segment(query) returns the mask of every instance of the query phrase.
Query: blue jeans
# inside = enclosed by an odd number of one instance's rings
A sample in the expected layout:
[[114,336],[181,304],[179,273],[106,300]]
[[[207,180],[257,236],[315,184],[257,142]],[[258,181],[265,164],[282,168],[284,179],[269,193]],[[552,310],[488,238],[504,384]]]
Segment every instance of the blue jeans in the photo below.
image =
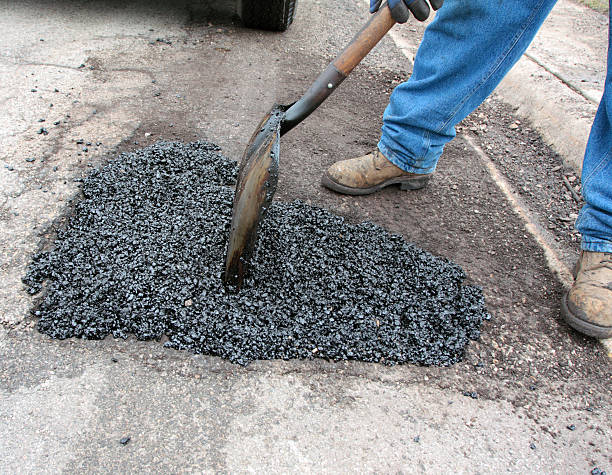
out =
[[[395,89],[383,117],[382,135],[378,147],[391,162],[407,172],[426,174],[433,172],[445,145],[456,136],[455,126],[484,101],[523,54],[557,0],[520,0],[500,2],[489,0],[446,0],[436,17],[426,30],[415,60],[414,68],[410,79]],[[582,248],[589,251],[612,252],[612,53],[608,48],[608,70],[603,97],[593,124],[584,159],[582,175],[582,192],[586,202],[575,225],[582,235]]]

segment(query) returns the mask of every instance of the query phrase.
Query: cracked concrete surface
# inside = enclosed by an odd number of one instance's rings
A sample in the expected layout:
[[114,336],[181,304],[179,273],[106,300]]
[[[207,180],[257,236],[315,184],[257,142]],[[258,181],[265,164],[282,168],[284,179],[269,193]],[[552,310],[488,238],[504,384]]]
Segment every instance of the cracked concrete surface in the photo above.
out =
[[[372,469],[386,473],[427,473],[432,470],[490,473],[505,471],[514,473],[567,472],[573,467],[588,466],[591,459],[605,463],[609,428],[605,420],[607,408],[595,408],[593,413],[585,411],[584,401],[566,402],[576,409],[560,414],[546,410],[535,416],[532,405],[481,396],[478,400],[431,384],[435,375],[423,368],[414,368],[401,376],[393,369],[353,363],[331,364],[319,361],[305,362],[256,363],[245,369],[218,360],[168,351],[145,343],[130,342],[108,345],[104,342],[52,342],[26,351],[25,346],[37,341],[30,336],[21,341],[24,346],[15,354],[31,371],[18,385],[3,388],[0,398],[0,448],[4,451],[2,470],[17,473],[39,473],[47,471],[92,472],[159,472],[200,470],[227,473],[344,473]],[[539,405],[556,404],[555,398],[537,388]],[[4,333],[0,347],[5,355],[7,341]],[[118,441],[127,436],[132,440],[124,447]],[[579,429],[571,431],[565,427],[572,422]],[[583,462],[582,455],[592,454]],[[125,374],[130,374],[127,388]]]

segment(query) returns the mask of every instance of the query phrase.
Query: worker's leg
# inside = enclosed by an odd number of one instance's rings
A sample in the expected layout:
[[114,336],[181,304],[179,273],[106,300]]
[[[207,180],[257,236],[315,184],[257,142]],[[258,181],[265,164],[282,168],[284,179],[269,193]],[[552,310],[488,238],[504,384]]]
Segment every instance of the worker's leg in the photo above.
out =
[[433,22],[427,28],[416,58],[412,75],[408,81],[398,86],[391,96],[390,103],[384,114],[382,132],[379,149],[392,163],[407,172],[425,174],[433,172],[445,144],[454,138],[456,125],[478,106],[493,90],[524,52],[557,0],[524,0],[499,2],[488,0],[446,0]]
[[582,177],[582,193],[586,203],[581,210],[576,226],[582,236],[582,249],[588,251],[612,253],[612,50],[612,45],[609,34],[608,66],[604,92],[592,127],[583,162]]
[[577,267],[577,275],[573,287],[563,298],[562,306],[563,316],[570,325],[585,334],[600,338],[612,338],[612,50],[612,44],[609,32],[608,66],[604,93],[592,127],[583,162],[582,179],[582,191],[585,201],[576,224],[577,228],[582,234],[582,251]]

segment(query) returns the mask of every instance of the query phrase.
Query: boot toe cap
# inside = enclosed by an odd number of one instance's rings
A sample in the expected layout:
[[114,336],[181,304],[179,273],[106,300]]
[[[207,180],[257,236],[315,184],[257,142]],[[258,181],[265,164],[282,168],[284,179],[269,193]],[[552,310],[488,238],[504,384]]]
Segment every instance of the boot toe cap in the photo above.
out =
[[329,167],[326,174],[329,179],[338,184],[349,187],[355,187],[356,185],[355,180],[352,180],[353,176],[347,168],[345,161],[341,161],[333,164]]
[[612,291],[608,289],[583,283],[578,283],[569,291],[565,298],[563,308],[563,314],[568,324],[579,331],[590,336],[603,339],[612,337]]

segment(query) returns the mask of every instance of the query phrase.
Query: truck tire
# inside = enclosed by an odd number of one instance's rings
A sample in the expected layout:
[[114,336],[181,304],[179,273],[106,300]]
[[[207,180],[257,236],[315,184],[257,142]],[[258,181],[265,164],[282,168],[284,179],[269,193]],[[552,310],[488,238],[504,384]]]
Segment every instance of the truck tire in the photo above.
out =
[[293,21],[297,0],[238,0],[238,12],[245,26],[251,28],[275,31],[285,31]]

